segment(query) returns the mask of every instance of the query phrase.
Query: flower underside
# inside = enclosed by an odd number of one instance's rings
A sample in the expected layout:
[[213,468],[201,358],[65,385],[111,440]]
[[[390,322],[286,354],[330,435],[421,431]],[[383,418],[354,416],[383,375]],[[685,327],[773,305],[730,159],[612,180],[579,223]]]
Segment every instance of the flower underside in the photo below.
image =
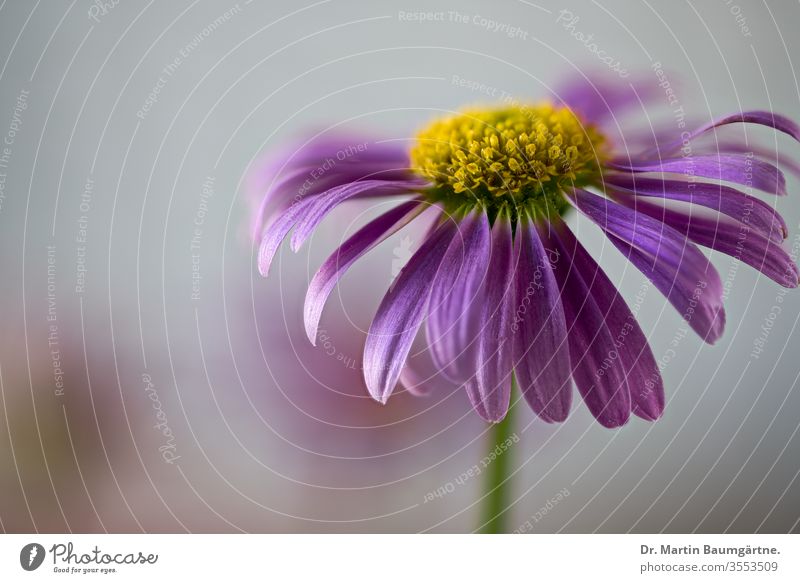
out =
[[588,185],[599,182],[601,164],[607,157],[607,143],[604,137],[594,126],[582,123],[570,109],[545,103],[535,105],[509,106],[496,109],[474,109],[434,121],[417,135],[417,141],[410,153],[412,167],[435,184],[430,193],[432,197],[454,207],[480,203],[492,210],[507,205],[510,211],[526,209],[534,214],[560,210],[565,203],[561,194],[568,187]]
[[[620,427],[633,415],[652,421],[660,417],[666,401],[660,368],[631,307],[561,216],[571,207],[606,233],[607,240],[659,291],[703,341],[713,345],[723,334],[725,321],[723,281],[701,247],[736,258],[788,289],[800,286],[800,271],[784,243],[789,227],[772,204],[743,191],[751,189],[774,195],[787,195],[784,173],[768,160],[778,160],[777,149],[714,135],[723,125],[748,124],[772,128],[800,142],[800,125],[784,115],[758,110],[737,112],[676,134],[672,123],[650,128],[650,134],[624,135],[616,117],[664,96],[649,74],[641,82],[620,84],[588,79],[559,91],[559,105],[509,106],[465,111],[432,123],[419,134],[411,150],[398,139],[368,141],[360,135],[323,136],[271,161],[257,172],[254,222],[260,274],[266,275],[283,241],[291,235],[291,246],[296,252],[333,210],[348,201],[388,198],[399,203],[363,226],[326,259],[309,284],[303,309],[306,335],[315,344],[325,303],[345,273],[363,256],[425,214],[428,231],[383,298],[366,336],[363,369],[366,386],[372,398],[384,404],[399,384],[414,394],[425,394],[437,385],[464,387],[475,410],[487,422],[501,421],[510,407],[512,377],[533,410],[547,423],[566,420],[576,386],[592,415],[605,427]],[[779,163],[800,176],[800,164],[781,152]],[[410,354],[424,324],[427,350]],[[363,144],[356,153],[346,144]]]

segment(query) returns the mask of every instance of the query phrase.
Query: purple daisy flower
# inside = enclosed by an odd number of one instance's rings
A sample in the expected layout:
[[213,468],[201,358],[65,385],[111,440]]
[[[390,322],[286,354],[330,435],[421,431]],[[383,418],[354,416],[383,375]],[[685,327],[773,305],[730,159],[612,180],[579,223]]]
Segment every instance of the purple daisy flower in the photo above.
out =
[[616,288],[562,219],[563,212],[573,207],[601,228],[610,241],[668,300],[704,342],[713,343],[722,335],[725,323],[722,282],[700,246],[734,256],[785,287],[797,287],[799,271],[782,244],[787,235],[787,225],[772,206],[738,189],[736,184],[774,195],[787,194],[782,171],[766,160],[766,152],[737,141],[701,145],[720,126],[736,123],[766,125],[800,140],[800,127],[788,118],[762,110],[732,114],[671,139],[657,133],[629,140],[618,130],[617,117],[630,108],[655,97],[655,85],[640,81],[622,86],[586,80],[569,85],[555,100],[532,105],[505,104],[493,109],[472,109],[435,120],[418,134],[411,148],[397,140],[375,141],[352,135],[333,135],[293,148],[288,156],[269,162],[258,174],[259,201],[253,227],[259,245],[258,267],[265,277],[275,254],[292,229],[291,248],[296,251],[333,209],[348,200],[394,197],[400,204],[362,227],[326,260],[309,284],[305,302],[305,329],[314,344],[324,304],[342,275],[365,253],[422,215],[433,216],[433,226],[383,298],[366,337],[363,368],[367,388],[374,399],[385,404],[398,383],[418,392],[430,376],[411,369],[407,360],[412,344],[424,323],[429,355],[439,375],[465,389],[478,415],[490,422],[502,421],[508,410],[513,379],[536,414],[547,422],[561,422],[569,415],[574,383],[593,416],[605,427],[623,426],[632,414],[647,420],[659,419],[664,407],[664,388],[659,369],[642,329]]

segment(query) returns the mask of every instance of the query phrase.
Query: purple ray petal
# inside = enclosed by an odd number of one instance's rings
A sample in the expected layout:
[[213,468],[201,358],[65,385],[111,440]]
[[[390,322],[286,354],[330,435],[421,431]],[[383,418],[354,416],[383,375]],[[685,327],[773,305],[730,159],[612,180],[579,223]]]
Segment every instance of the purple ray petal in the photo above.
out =
[[783,152],[776,149],[774,145],[770,146],[755,143],[751,139],[748,144],[740,140],[730,139],[716,141],[712,147],[719,152],[744,154],[758,157],[767,161],[774,161],[778,167],[783,168],[796,177],[800,178],[800,163]]
[[797,287],[800,272],[791,256],[777,241],[769,239],[744,224],[699,216],[680,211],[653,205],[620,192],[614,194],[615,199],[629,207],[663,222],[696,243],[729,255],[755,268],[780,285],[791,288]]
[[357,196],[361,197],[368,196],[372,197],[407,194],[425,184],[417,180],[386,181],[382,180],[364,180],[335,188],[316,196],[299,221],[292,235],[290,245],[293,251],[297,251],[314,230],[335,207],[347,200]]
[[730,217],[738,222],[745,223],[772,239],[782,241],[788,234],[787,225],[779,213],[772,207],[761,200],[724,185],[642,177],[631,174],[609,174],[604,177],[606,183],[613,186],[615,190],[626,190],[640,196],[656,197],[692,203],[712,209]]
[[[766,111],[753,110],[732,114],[711,122],[702,125],[697,129],[660,146],[659,151],[663,154],[671,153],[680,149],[682,145],[701,136],[707,132],[724,125],[736,123],[750,123],[769,127],[789,135],[800,143],[800,126],[785,116]],[[657,152],[649,152],[653,155]]]
[[556,218],[554,225],[536,224],[544,246],[554,251],[556,261],[551,261],[556,279],[560,288],[565,317],[573,378],[578,389],[591,413],[603,426],[611,428],[623,425],[628,421],[631,410],[631,398],[625,371],[622,366],[603,366],[610,358],[610,353],[614,348],[614,338],[606,322],[606,314],[601,310],[591,289],[592,282],[585,282],[578,267],[585,252],[570,230],[560,219]]
[[722,304],[722,284],[716,271],[700,250],[683,235],[671,227],[649,216],[585,191],[574,189],[572,199],[577,208],[603,229],[611,241],[661,292],[702,339],[713,344],[722,334],[724,327],[724,310]]
[[391,288],[384,297],[373,320],[368,333],[364,353],[364,376],[368,390],[373,398],[382,403],[386,403],[397,382],[410,348],[423,319],[432,281],[455,230],[454,221],[447,220],[426,240],[401,271]]
[[414,396],[426,396],[435,391],[447,394],[459,388],[443,376],[433,361],[428,350],[422,350],[417,353],[409,355],[399,377],[399,384]]
[[270,211],[278,211],[296,201],[316,196],[337,187],[366,180],[377,180],[390,182],[404,180],[418,180],[424,182],[414,175],[413,171],[405,167],[390,169],[383,163],[371,162],[366,162],[358,165],[350,163],[342,165],[335,170],[313,178],[319,170],[317,166],[309,167],[293,168],[274,182],[261,203],[261,212],[265,217],[269,215]]
[[507,213],[501,211],[496,218],[491,231],[491,250],[480,310],[480,334],[477,353],[477,370],[474,376],[465,383],[468,395],[478,414],[488,422],[498,422],[504,418],[509,407],[512,378],[512,355],[510,331],[514,297],[514,273],[511,223]]
[[525,217],[518,222],[515,240],[515,262],[516,266],[514,312],[511,325],[513,364],[518,384],[526,400],[539,417],[548,422],[563,422],[569,414],[572,397],[571,369],[565,317],[559,290],[550,262],[550,258],[529,218]]
[[433,360],[448,378],[458,382],[464,382],[475,374],[476,356],[480,309],[482,305],[481,294],[489,260],[490,246],[490,225],[485,211],[477,208],[460,222],[458,233],[454,236],[433,282],[426,326],[427,337]]
[[558,90],[555,95],[558,101],[564,104],[587,120],[595,123],[603,120],[611,116],[619,116],[628,110],[661,95],[661,90],[649,75],[637,74],[625,80],[611,79],[602,75],[576,76]]
[[316,344],[318,326],[324,306],[330,294],[342,276],[361,256],[404,227],[428,207],[416,199],[402,204],[387,212],[367,224],[348,239],[327,259],[313,277],[308,287],[304,307],[304,320],[306,333],[312,344]]
[[416,367],[407,362],[402,369],[398,380],[399,384],[411,394],[418,397],[428,396],[432,390],[429,378],[425,375],[417,370]]
[[[714,135],[712,140],[705,142],[693,142],[689,151],[692,155],[715,156],[721,154],[744,154],[746,158],[760,158],[790,172],[794,175],[800,177],[800,163],[784,152],[776,149],[775,145],[765,145],[750,137],[720,136]],[[634,130],[625,132],[624,143],[629,146],[625,151],[640,152],[635,155],[631,155],[631,159],[656,159],[675,154],[676,149],[667,149],[672,144],[680,142],[682,148],[685,135],[676,129],[675,123],[671,121],[668,125],[638,132]],[[707,134],[699,138],[711,137]]]
[[398,381],[403,388],[416,397],[426,397],[431,394],[431,390],[430,381],[413,366],[406,363],[400,372],[400,376]]
[[[274,188],[277,184],[301,186],[308,180],[308,193],[327,190],[337,184],[317,185],[318,180],[333,179],[343,175],[342,184],[369,177],[369,173],[388,170],[408,169],[409,163],[407,144],[397,141],[375,141],[369,136],[339,133],[295,142],[282,147],[280,152],[271,154],[265,161],[258,163],[249,177],[249,184],[256,190],[271,196],[280,196],[285,190]],[[298,174],[306,174],[298,183],[293,180],[299,178]]]
[[367,136],[354,134],[338,133],[295,142],[285,146],[277,154],[273,153],[264,161],[258,162],[248,178],[248,192],[255,198],[252,225],[253,232],[256,237],[260,235],[263,224],[273,212],[279,212],[295,201],[319,194],[335,187],[365,179],[404,180],[413,178],[414,174],[409,167],[407,145],[401,142],[391,141],[378,142]]
[[609,367],[619,366],[623,368],[630,394],[633,413],[644,419],[652,421],[658,419],[663,412],[665,401],[664,386],[659,369],[648,342],[635,317],[617,289],[597,263],[583,247],[577,245],[572,257],[573,263],[572,267],[578,271],[601,312],[605,317],[605,323],[613,339],[613,345],[601,365],[605,374]]
[[625,161],[620,159],[607,163],[610,168],[631,172],[656,172],[682,174],[688,176],[697,176],[750,186],[771,194],[786,195],[785,177],[781,171],[773,165],[760,159],[734,154],[698,155],[688,157],[657,160],[643,160]]
[[276,253],[284,239],[295,224],[310,205],[312,199],[306,199],[298,202],[289,207],[274,219],[272,223],[265,228],[259,245],[258,264],[260,274],[265,277],[267,276],[272,262]]
[[380,196],[395,193],[408,193],[410,184],[419,184],[415,181],[363,181],[336,187],[315,196],[298,200],[284,210],[264,230],[260,243],[258,263],[260,273],[266,277],[275,254],[291,229],[296,226],[300,233],[295,232],[292,238],[293,250],[297,251],[296,242],[299,246],[320,222],[338,205],[351,198],[361,196]]

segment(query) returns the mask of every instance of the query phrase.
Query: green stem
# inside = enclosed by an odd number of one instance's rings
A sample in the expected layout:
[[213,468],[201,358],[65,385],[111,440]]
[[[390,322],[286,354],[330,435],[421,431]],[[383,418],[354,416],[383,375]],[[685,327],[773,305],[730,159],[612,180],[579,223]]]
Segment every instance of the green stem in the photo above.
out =
[[[510,406],[506,416],[501,422],[494,424],[489,432],[488,451],[490,462],[487,468],[483,511],[481,532],[489,534],[503,533],[507,531],[507,511],[509,504],[511,481],[508,476],[511,469],[511,450],[509,446],[513,432],[513,422],[512,418],[513,406]],[[492,459],[492,451],[495,455]],[[516,385],[514,381],[512,388]]]

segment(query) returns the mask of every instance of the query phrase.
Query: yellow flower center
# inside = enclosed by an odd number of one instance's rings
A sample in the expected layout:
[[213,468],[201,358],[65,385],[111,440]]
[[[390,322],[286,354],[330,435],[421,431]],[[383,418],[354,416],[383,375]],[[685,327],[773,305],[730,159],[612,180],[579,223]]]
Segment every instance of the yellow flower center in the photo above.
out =
[[417,135],[417,141],[410,153],[412,166],[436,185],[439,192],[456,193],[459,198],[477,200],[493,205],[505,201],[516,203],[551,199],[569,186],[581,186],[597,181],[601,162],[606,158],[606,140],[593,125],[585,125],[567,108],[544,103],[536,105],[507,106],[496,109],[471,109],[455,115],[434,121]]

